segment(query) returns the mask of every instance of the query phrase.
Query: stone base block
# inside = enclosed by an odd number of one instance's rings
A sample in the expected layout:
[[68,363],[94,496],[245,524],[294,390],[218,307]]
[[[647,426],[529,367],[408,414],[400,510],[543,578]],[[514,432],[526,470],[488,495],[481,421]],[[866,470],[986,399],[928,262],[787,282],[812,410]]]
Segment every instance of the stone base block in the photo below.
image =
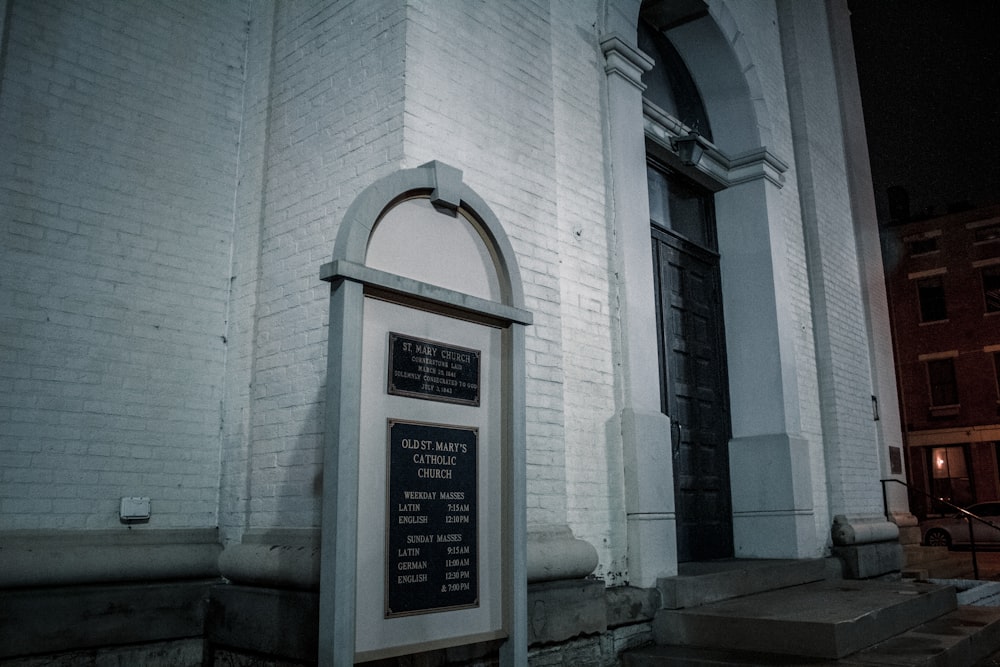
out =
[[244,586],[228,584],[214,587],[209,611],[205,625],[206,638],[212,646],[252,652],[288,660],[307,662],[315,661],[318,643],[319,593],[310,591],[298,591]]
[[609,628],[651,621],[661,604],[659,591],[652,589],[645,589],[625,586],[606,589],[605,593],[607,614],[607,623]]
[[145,643],[136,645],[116,646],[8,659],[2,662],[3,667],[75,667],[83,665],[112,666],[140,665],[144,667],[202,667],[205,663],[205,648],[202,638],[191,638],[164,642]]
[[528,645],[563,641],[581,635],[605,632],[608,626],[604,583],[596,580],[577,580],[538,583],[529,585],[527,606],[528,614]]
[[833,546],[833,554],[843,562],[844,577],[850,579],[867,579],[901,571],[904,562],[903,547],[896,541],[890,541],[844,546]]
[[212,583],[203,581],[155,584],[131,584],[41,588],[3,591],[0,606],[0,660],[18,656],[59,653],[89,649],[107,649],[128,644],[152,643],[202,637],[206,604]]

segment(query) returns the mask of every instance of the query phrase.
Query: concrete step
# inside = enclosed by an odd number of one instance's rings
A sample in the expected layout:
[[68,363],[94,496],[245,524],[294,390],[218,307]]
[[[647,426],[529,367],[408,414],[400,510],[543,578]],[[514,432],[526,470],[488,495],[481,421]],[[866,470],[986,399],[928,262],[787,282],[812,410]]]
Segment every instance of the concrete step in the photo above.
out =
[[681,646],[781,654],[817,658],[838,659],[889,639],[912,628],[954,611],[957,607],[954,587],[920,582],[898,582],[832,580],[811,583],[708,604],[688,609],[662,609],[655,615],[652,625],[656,645]]
[[918,665],[930,667],[963,667],[983,661],[1000,649],[1000,608],[963,606],[946,615],[928,622],[867,649],[857,652],[839,663],[846,665]]
[[839,659],[822,658],[771,653],[672,646],[651,646],[629,652],[622,657],[623,667],[741,667],[754,666],[851,667],[873,667],[877,665],[910,667],[996,667],[1000,662],[1000,609],[983,607],[960,607],[954,611],[878,644]]
[[742,596],[824,580],[828,575],[829,562],[825,559],[789,560],[742,560],[731,559],[714,561],[680,564],[678,576],[660,579],[657,586],[661,594],[662,606],[667,609],[689,608]]
[[904,545],[903,549],[906,566],[917,566],[924,563],[950,559],[951,553],[948,547],[934,546]]
[[745,667],[750,666],[871,667],[879,665],[901,667],[996,667],[1000,662],[1000,608],[960,607],[954,611],[916,627],[878,644],[838,659],[719,649],[667,646],[646,647],[625,653],[622,661],[623,667]]
[[972,578],[972,567],[961,562],[950,560],[944,560],[939,562],[927,563],[922,567],[914,568],[906,567],[901,572],[901,578],[906,579],[913,579],[921,581],[944,579]]
[[964,559],[952,559],[932,565],[928,570],[928,579],[947,579],[964,578],[971,579],[973,576],[973,568],[970,560]]
[[649,646],[629,651],[622,655],[622,667],[760,667],[765,665],[775,667],[803,667],[807,666],[828,667],[838,663],[826,659],[753,652],[687,647],[665,646]]
[[956,552],[950,551],[945,547],[932,547],[904,546],[905,565],[901,571],[904,578],[933,579],[970,578],[973,571],[971,552]]

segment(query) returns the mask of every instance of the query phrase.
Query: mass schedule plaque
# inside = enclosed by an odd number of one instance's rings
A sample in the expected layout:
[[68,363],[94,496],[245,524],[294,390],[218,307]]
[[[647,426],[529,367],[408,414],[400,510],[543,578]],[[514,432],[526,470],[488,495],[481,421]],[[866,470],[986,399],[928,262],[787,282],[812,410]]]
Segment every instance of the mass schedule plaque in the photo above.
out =
[[388,424],[388,442],[385,618],[474,607],[479,605],[477,498],[478,460],[478,427],[444,425],[389,419]]
[[453,346],[390,332],[389,337],[388,394],[475,406],[480,405],[480,351],[471,349]]

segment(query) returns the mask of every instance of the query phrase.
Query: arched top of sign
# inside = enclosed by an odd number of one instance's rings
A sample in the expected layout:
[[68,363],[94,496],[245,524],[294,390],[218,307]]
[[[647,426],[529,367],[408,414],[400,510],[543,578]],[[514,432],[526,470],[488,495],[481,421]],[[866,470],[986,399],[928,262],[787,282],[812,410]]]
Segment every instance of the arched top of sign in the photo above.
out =
[[404,200],[391,206],[377,223],[370,236],[365,264],[370,267],[497,302],[503,302],[495,258],[476,222],[466,217],[461,209],[457,211],[434,206],[427,195]]
[[332,262],[358,266],[461,294],[519,309],[523,309],[523,292],[513,250],[499,221],[482,198],[463,182],[461,171],[435,160],[414,169],[398,171],[373,183],[356,198],[346,214],[335,243]]

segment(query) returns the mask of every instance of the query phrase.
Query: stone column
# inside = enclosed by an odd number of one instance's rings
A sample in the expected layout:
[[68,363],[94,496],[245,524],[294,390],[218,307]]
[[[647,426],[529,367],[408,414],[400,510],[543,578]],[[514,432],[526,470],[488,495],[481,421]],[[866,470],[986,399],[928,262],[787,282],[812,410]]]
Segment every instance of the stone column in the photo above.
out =
[[[876,425],[882,478],[889,478],[905,482],[906,476],[903,466],[903,443],[885,277],[863,113],[849,15],[846,0],[838,0],[827,4],[843,125],[848,130],[845,134],[845,157],[852,212],[857,243],[869,335],[870,356],[872,365],[873,403],[878,412]],[[920,542],[916,518],[909,510],[907,489],[901,484],[889,483],[886,487],[887,511],[892,520],[909,534],[908,540]]]
[[897,526],[886,520],[880,481],[887,455],[870,400],[884,383],[885,350],[873,338],[888,333],[886,314],[873,318],[874,279],[870,274],[871,240],[860,220],[859,197],[866,193],[852,171],[858,160],[856,144],[852,161],[849,140],[864,121],[849,113],[843,79],[845,62],[836,67],[838,47],[829,6],[779,0],[777,4],[789,105],[812,303],[828,497],[831,513],[837,517],[832,528],[833,541],[852,576],[869,577],[901,568]]
[[654,289],[646,176],[641,77],[654,63],[634,47],[634,40],[613,33],[601,42],[606,61],[607,85],[608,145],[609,221],[617,241],[614,262],[618,278],[619,306],[618,319],[621,368],[619,378],[628,532],[629,580],[636,586],[653,587],[657,578],[677,573],[675,516],[669,418],[660,412],[660,381],[655,357],[657,350]]
[[786,239],[780,222],[781,176],[785,164],[764,152],[747,165],[746,179],[716,194],[726,327],[733,437],[730,443],[730,460],[735,556],[746,558],[813,558],[820,554],[814,510],[813,485],[814,470],[809,442],[802,436],[795,337],[797,328],[790,289]]

